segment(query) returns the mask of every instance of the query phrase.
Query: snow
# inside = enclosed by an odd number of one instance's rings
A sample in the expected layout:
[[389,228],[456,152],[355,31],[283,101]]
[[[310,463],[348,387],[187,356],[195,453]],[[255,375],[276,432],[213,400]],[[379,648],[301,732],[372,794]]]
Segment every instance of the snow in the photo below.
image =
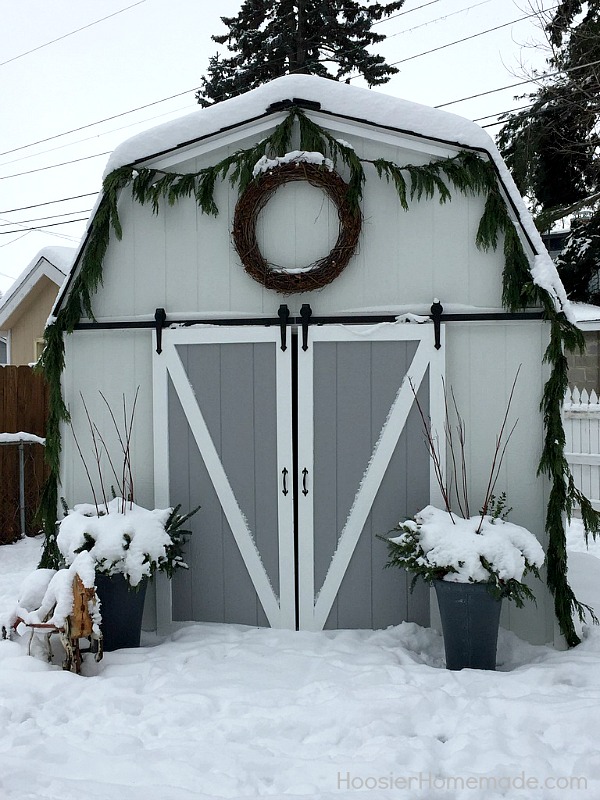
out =
[[0,443],[7,443],[7,444],[24,442],[35,443],[45,445],[45,438],[43,438],[31,433],[21,431],[16,433],[0,433]]
[[[86,655],[81,677],[27,654],[28,636],[0,642],[0,797],[5,800],[202,800],[268,797],[295,800],[348,800],[362,796],[374,800],[543,800],[600,797],[600,759],[597,746],[597,723],[600,698],[600,628],[584,628],[584,642],[567,652],[527,644],[501,630],[498,672],[445,671],[442,641],[437,632],[407,623],[381,631],[331,631],[316,633],[197,623],[183,625],[166,639],[144,633],[142,648],[107,653],[99,664]],[[0,547],[0,620],[14,604],[24,576],[36,566],[41,546],[40,537]],[[583,585],[592,595],[583,598],[600,609],[598,547],[585,550],[576,520],[569,531],[569,577],[578,595]]]
[[[427,506],[415,516],[415,521],[409,520],[401,525],[408,531],[418,531],[423,564],[427,566],[455,569],[443,578],[447,581],[463,583],[489,581],[490,573],[482,564],[482,557],[492,566],[501,581],[515,580],[522,581],[527,562],[540,569],[544,561],[544,551],[534,535],[522,527],[501,519],[493,519],[487,515],[482,522],[480,514],[465,520],[455,513],[450,514],[433,506]],[[389,540],[399,544],[411,541],[412,535],[407,532]]]
[[99,507],[100,515],[96,506],[89,504],[77,504],[61,522],[56,544],[68,565],[75,564],[78,553],[85,544],[88,537],[95,541],[88,552],[98,566],[98,571],[108,574],[123,573],[132,586],[137,586],[143,577],[151,575],[151,569],[166,559],[166,549],[172,542],[164,527],[173,509],[162,509],[148,510],[133,503],[124,503],[121,498],[116,498]]
[[253,169],[253,177],[265,172],[275,169],[285,164],[296,163],[304,163],[313,164],[319,166],[324,166],[331,171],[334,167],[333,162],[321,153],[317,152],[300,151],[296,150],[288,153],[281,157],[277,157],[273,159],[263,156],[258,160]]
[[[396,129],[409,136],[413,135],[447,143],[453,149],[471,148],[488,154],[496,169],[518,219],[536,254],[532,258],[531,271],[534,282],[549,292],[558,311],[562,310],[571,322],[575,321],[571,306],[555,266],[548,253],[510,174],[491,137],[476,123],[448,112],[389,96],[375,89],[370,90],[314,76],[287,74],[251,91],[151,129],[129,139],[116,148],[108,161],[104,176],[122,166],[141,162],[179,147],[185,148],[200,140],[262,116],[272,103],[299,98],[318,103],[327,114],[354,118],[360,108],[360,121],[366,120],[371,124]],[[99,196],[90,217],[90,225],[100,201]],[[59,292],[55,309],[61,305],[63,292]]]

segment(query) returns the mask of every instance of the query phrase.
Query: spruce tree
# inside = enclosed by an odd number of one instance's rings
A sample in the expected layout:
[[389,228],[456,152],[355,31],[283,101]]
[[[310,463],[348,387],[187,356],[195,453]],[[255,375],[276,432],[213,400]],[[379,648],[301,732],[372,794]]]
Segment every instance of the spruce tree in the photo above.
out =
[[507,123],[498,136],[498,145],[521,192],[530,199],[539,229],[544,232],[561,219],[571,219],[571,233],[556,263],[571,299],[599,303],[600,296],[597,276],[600,262],[600,0],[562,0],[544,26],[551,52],[547,70],[552,75],[539,80],[537,91],[526,96],[532,105],[524,110],[506,116]]
[[385,35],[370,30],[375,23],[388,17],[403,5],[404,0],[382,3],[366,0],[244,0],[237,16],[220,18],[229,29],[228,33],[211,36],[216,43],[226,45],[232,56],[226,59],[216,55],[210,58],[207,73],[201,80],[201,87],[196,95],[199,103],[205,107],[248,91],[277,77],[288,74],[310,74],[342,81],[358,73],[372,86],[385,83],[399,70],[386,64],[384,57],[367,52],[368,47],[384,40]]

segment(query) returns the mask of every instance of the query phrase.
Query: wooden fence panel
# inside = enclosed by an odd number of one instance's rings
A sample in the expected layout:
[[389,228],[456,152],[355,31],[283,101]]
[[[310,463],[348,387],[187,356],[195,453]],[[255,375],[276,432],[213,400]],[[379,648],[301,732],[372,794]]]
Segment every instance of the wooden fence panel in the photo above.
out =
[[[48,389],[43,376],[34,372],[30,366],[0,366],[0,434],[30,433],[43,438],[45,434],[48,405]],[[0,545],[15,541],[21,536],[19,489],[19,444],[0,445]],[[47,475],[47,469],[44,459],[43,445],[31,444],[24,447],[25,470],[25,513],[26,531],[30,534],[38,533],[33,519],[40,502],[41,491]]]

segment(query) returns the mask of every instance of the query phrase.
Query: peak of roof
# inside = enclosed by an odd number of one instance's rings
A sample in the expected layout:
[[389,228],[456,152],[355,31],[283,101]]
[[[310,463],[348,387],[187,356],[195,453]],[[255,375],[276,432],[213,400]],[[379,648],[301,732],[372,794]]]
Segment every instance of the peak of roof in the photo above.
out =
[[406,132],[454,143],[460,146],[488,150],[493,143],[489,135],[473,122],[451,113],[387,95],[376,89],[364,89],[329,79],[306,75],[283,76],[246,93],[155,127],[127,140],[116,149],[108,161],[105,174],[119,167],[139,161],[154,154],[164,152],[203,137],[263,115],[274,104],[297,99],[319,104],[328,113],[362,120],[376,125],[392,127]]

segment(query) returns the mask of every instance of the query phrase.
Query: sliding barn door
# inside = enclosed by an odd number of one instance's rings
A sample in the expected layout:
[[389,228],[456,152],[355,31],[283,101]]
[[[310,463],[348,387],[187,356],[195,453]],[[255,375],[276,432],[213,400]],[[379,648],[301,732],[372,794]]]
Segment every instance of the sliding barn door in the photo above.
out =
[[197,620],[319,630],[323,628],[380,628],[406,620],[429,623],[428,591],[423,585],[411,595],[405,573],[384,569],[388,547],[377,537],[436,498],[422,420],[431,418],[433,427],[442,432],[442,351],[434,348],[433,325],[385,324],[371,327],[334,325],[310,326],[307,339],[289,334],[286,350],[282,349],[278,327],[196,327],[164,330],[161,353],[154,356],[155,484],[156,503],[202,508],[189,523],[194,531],[187,548],[188,571],[180,571],[159,601],[175,620]]
[[172,615],[174,620],[197,620],[295,628],[295,565],[293,536],[291,359],[289,351],[281,351],[277,328],[227,328],[218,326],[168,330],[163,332],[162,353],[155,355],[155,470],[157,494],[167,485],[169,504],[181,503],[183,510],[201,504],[201,510],[189,521],[193,531],[186,550],[190,571],[178,570],[172,583]]
[[399,521],[415,514],[435,496],[429,455],[424,442],[423,418],[432,420],[433,427],[440,431],[443,353],[435,349],[432,326],[385,324],[368,329],[356,326],[327,326],[310,328],[310,346],[299,354],[299,387],[298,462],[302,485],[299,495],[298,552],[299,623],[303,629],[342,628],[379,628],[405,620],[429,623],[429,592],[423,584],[411,595],[406,572],[384,569],[388,549],[376,534],[385,534]]

